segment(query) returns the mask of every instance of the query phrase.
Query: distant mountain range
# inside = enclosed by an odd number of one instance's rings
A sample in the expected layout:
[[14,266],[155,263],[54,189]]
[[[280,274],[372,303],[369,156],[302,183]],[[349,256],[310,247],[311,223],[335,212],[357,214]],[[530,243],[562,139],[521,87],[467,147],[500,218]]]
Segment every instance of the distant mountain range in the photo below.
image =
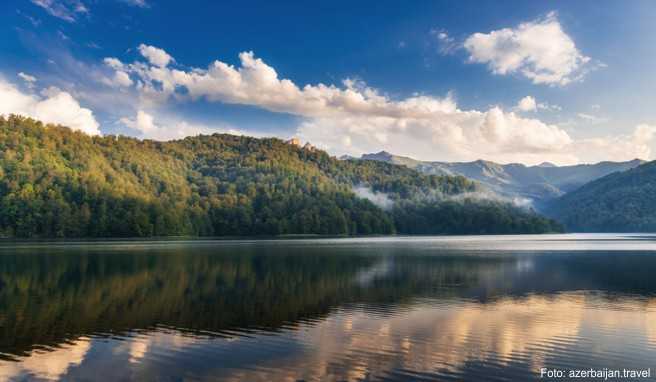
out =
[[587,183],[613,173],[620,172],[634,168],[646,162],[638,159],[624,162],[614,162],[606,161],[593,164],[586,164],[567,166],[557,166],[551,163],[545,162],[539,165],[531,166],[516,163],[508,164],[499,164],[491,161],[479,160],[471,162],[444,162],[422,161],[381,151],[373,154],[364,154],[360,159],[386,162],[406,166],[426,174],[439,175],[460,175],[479,182],[500,195],[511,197],[529,198],[537,208],[541,209],[547,201],[557,198],[567,193],[575,190]]
[[566,226],[568,230],[578,232],[656,232],[656,160],[623,172],[617,172],[591,182],[563,196],[548,203],[545,209],[549,215],[557,219]]

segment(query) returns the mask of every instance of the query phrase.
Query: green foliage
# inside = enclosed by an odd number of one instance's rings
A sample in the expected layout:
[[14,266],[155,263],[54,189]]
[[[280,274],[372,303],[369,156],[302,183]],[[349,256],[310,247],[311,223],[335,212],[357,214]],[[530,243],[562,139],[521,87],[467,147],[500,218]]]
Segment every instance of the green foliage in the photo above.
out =
[[[92,137],[60,126],[44,125],[31,119],[12,116],[0,119],[0,237],[115,237],[319,234],[344,235],[414,233],[419,231],[393,226],[399,219],[395,211],[386,211],[352,193],[353,186],[363,185],[377,192],[383,192],[396,202],[422,201],[433,211],[443,196],[475,191],[476,184],[462,177],[422,175],[411,169],[386,163],[365,161],[339,161],[322,151],[303,149],[274,138],[260,139],[222,134],[193,137],[171,142],[158,142],[119,136]],[[434,211],[427,225],[441,219],[439,225],[423,227],[421,233],[484,232],[489,213],[466,217],[473,222],[455,230]],[[498,203],[495,208],[505,214],[525,214]],[[454,205],[448,210],[451,215],[474,213]],[[522,232],[525,226],[511,225],[502,232]],[[527,232],[544,231],[532,226]],[[544,223],[538,217],[534,223]]]
[[413,234],[429,234],[437,232],[451,234],[507,234],[518,233],[535,234],[549,232],[562,232],[562,226],[553,220],[547,219],[531,211],[527,211],[521,208],[488,200],[472,199],[466,199],[460,202],[450,201],[439,203],[402,203],[393,209],[397,231]]
[[581,232],[656,232],[656,162],[649,162],[633,169],[614,173],[587,184],[577,190],[569,193],[551,203],[547,211],[564,224],[569,230]]

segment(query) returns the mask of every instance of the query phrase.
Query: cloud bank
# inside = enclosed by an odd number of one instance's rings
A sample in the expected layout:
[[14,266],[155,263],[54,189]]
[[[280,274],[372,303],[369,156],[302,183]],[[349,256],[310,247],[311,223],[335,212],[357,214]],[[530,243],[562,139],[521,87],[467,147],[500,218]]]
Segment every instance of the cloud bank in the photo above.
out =
[[[557,163],[573,163],[590,160],[597,157],[595,151],[601,146],[619,145],[626,149],[621,151],[613,150],[610,160],[625,160],[637,157],[648,158],[653,135],[636,132],[632,135],[603,137],[592,139],[574,139],[561,127],[533,118],[527,118],[494,105],[486,110],[462,110],[450,94],[443,97],[416,95],[400,99],[393,99],[360,81],[347,79],[339,86],[322,84],[299,86],[289,79],[281,78],[275,69],[251,52],[242,52],[239,56],[240,65],[236,66],[217,60],[205,68],[182,68],[171,55],[159,48],[142,44],[138,50],[145,59],[126,64],[115,58],[105,58],[105,64],[112,70],[125,73],[134,79],[134,88],[145,105],[159,105],[171,100],[184,101],[202,100],[232,104],[250,105],[274,112],[292,114],[303,118],[296,131],[299,137],[335,154],[356,154],[384,150],[423,159],[465,160],[488,159],[504,162],[540,163],[546,160]],[[553,107],[546,104],[538,103],[531,96],[519,107],[528,110]],[[556,20],[553,15],[537,23],[551,31]],[[528,26],[520,26],[519,30],[532,29]],[[130,126],[137,126],[138,116],[134,123]]]

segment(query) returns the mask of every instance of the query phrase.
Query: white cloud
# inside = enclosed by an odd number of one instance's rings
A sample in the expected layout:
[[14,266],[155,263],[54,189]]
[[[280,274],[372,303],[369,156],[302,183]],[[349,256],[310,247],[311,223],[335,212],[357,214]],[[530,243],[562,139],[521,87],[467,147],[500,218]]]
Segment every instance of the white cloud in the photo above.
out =
[[599,117],[594,115],[583,113],[578,113],[577,116],[580,119],[588,123],[593,124],[598,124],[602,123],[607,122],[607,118]]
[[23,12],[22,12],[18,9],[17,8],[16,13],[22,16],[32,24],[32,26],[36,27],[40,27],[38,26],[41,25],[41,20]]
[[81,14],[88,14],[88,9],[82,1],[78,0],[31,0],[32,3],[44,9],[48,13],[53,16],[69,22],[75,22],[78,15]]
[[[139,78],[137,87],[144,98],[162,101],[172,97],[180,99],[193,99],[204,98],[211,101],[257,106],[275,112],[289,113],[307,118],[298,128],[298,134],[322,147],[335,151],[359,152],[377,150],[384,146],[394,151],[430,158],[446,156],[459,159],[477,159],[482,156],[491,156],[521,160],[523,155],[534,156],[536,161],[543,161],[542,154],[561,149],[572,141],[567,133],[557,127],[532,119],[526,119],[494,107],[487,111],[461,111],[450,96],[443,98],[418,95],[395,101],[358,81],[345,79],[342,87],[321,84],[299,87],[288,79],[280,79],[276,71],[250,52],[240,53],[241,67],[235,67],[219,61],[213,62],[208,69],[193,69],[185,71],[162,67],[162,62],[151,65],[141,62],[121,66]],[[188,90],[185,95],[174,93],[178,86]]]
[[595,120],[598,118],[594,116],[589,114],[582,113],[578,113],[577,116],[582,119],[589,120]]
[[114,79],[114,83],[118,84],[119,86],[128,87],[132,85],[133,83],[128,74],[122,71],[116,71],[115,74]]
[[26,84],[26,86],[30,89],[34,88],[37,78],[31,75],[27,74],[23,72],[18,72],[18,77],[22,79]]
[[537,109],[537,104],[535,98],[531,96],[526,96],[519,101],[516,107],[521,111],[527,112],[532,111],[536,111]]
[[114,69],[118,70],[122,69],[124,65],[123,64],[119,59],[111,57],[108,57],[103,60],[104,64]]
[[[161,117],[159,122],[156,122],[153,115],[143,110],[138,110],[134,118],[124,117],[119,120],[120,123],[129,128],[139,131],[142,137],[162,141],[184,138],[188,136],[195,136],[201,134],[207,135],[220,132],[238,135],[245,135],[244,132],[234,129],[222,127],[218,129],[199,124],[190,123],[176,118],[165,117]],[[252,136],[257,134],[248,133]]]
[[632,133],[627,135],[588,138],[577,141],[572,145],[571,150],[579,151],[582,160],[586,162],[595,162],[608,160],[621,161],[631,160],[637,158],[647,160],[652,158],[652,149],[656,136],[656,126],[644,124],[637,125]]
[[[546,158],[558,162],[571,162],[577,160],[565,149],[573,143],[568,134],[556,126],[546,124],[534,119],[525,119],[496,107],[485,112],[453,110],[452,112],[440,112],[433,116],[422,118],[401,118],[358,116],[351,116],[332,118],[314,118],[306,121],[300,125],[297,135],[304,140],[308,140],[320,147],[334,152],[354,154],[384,150],[421,159],[439,160],[471,160],[486,158],[504,162],[516,162],[539,163]],[[348,147],[343,144],[345,138],[349,143]]]
[[526,96],[519,100],[515,108],[517,110],[523,112],[534,112],[539,110],[552,111],[560,111],[563,109],[559,106],[546,103],[538,103],[534,97],[530,96]]
[[150,63],[159,67],[162,68],[166,67],[172,60],[172,57],[163,50],[152,46],[141,44],[138,48],[141,55],[148,59]]
[[145,0],[120,0],[130,5],[135,6],[142,8],[148,8],[149,6],[148,2]]
[[[172,98],[181,101],[204,99],[211,102],[249,105],[275,112],[292,114],[303,118],[297,129],[299,137],[335,154],[355,154],[384,150],[421,159],[462,160],[489,159],[502,162],[540,163],[546,161],[558,163],[574,163],[587,157],[584,148],[595,149],[598,145],[576,140],[560,127],[495,107],[485,110],[461,110],[451,96],[439,97],[416,95],[401,99],[393,99],[368,86],[362,81],[346,79],[341,86],[319,84],[300,87],[290,80],[279,77],[277,71],[250,52],[241,52],[239,67],[216,60],[207,69],[193,68],[186,70],[173,69],[165,64],[174,59],[161,49],[153,47],[167,60],[155,60],[147,56],[149,62],[137,62],[126,64],[110,59],[105,62],[133,76],[142,101],[153,107]],[[205,131],[191,125],[173,121],[154,123],[158,127],[146,135],[160,139],[180,137],[186,132]],[[560,110],[559,106],[540,103],[533,99],[536,109]],[[616,141],[626,142],[627,137],[600,137],[603,142]],[[127,125],[140,126],[138,113],[135,118],[122,121]],[[625,154],[644,155],[645,151],[629,149]]]
[[562,107],[558,105],[546,103],[538,103],[538,109],[557,112],[562,111]]
[[30,75],[23,72],[19,72],[18,75],[20,78],[29,83],[33,83],[37,81],[36,77]]
[[447,31],[442,29],[433,29],[429,33],[436,39],[439,48],[439,52],[444,55],[450,54],[454,52],[462,46],[454,40],[455,39],[449,35]]
[[128,127],[139,131],[146,134],[156,131],[159,127],[154,124],[154,118],[149,114],[141,110],[139,110],[135,119],[130,119],[126,117],[123,118],[119,121]]
[[103,63],[108,67],[114,69],[114,75],[110,78],[103,76],[100,79],[101,82],[109,86],[113,87],[122,88],[126,88],[132,86],[134,82],[132,80],[129,75],[125,70],[125,65],[119,60],[115,58],[110,57],[103,59]]
[[12,84],[0,79],[0,115],[16,114],[31,117],[47,123],[59,124],[67,126],[75,130],[79,130],[91,135],[95,135],[100,134],[98,122],[95,119],[91,110],[81,107],[77,100],[72,97],[70,93],[61,90],[53,87],[44,90],[41,95],[29,94],[22,93],[19,89]]
[[126,72],[120,70],[116,70],[111,78],[105,78],[107,77],[102,78],[102,82],[109,86],[121,88],[122,87],[129,87],[133,85],[133,82],[130,77]]
[[583,55],[577,48],[571,37],[564,32],[555,13],[551,12],[546,17],[521,24],[515,28],[506,28],[492,31],[488,33],[475,33],[468,37],[463,46],[469,53],[471,62],[488,64],[491,71],[495,74],[504,75],[518,72],[530,79],[536,84],[564,85],[582,78],[586,71],[586,64],[590,63],[590,58]]

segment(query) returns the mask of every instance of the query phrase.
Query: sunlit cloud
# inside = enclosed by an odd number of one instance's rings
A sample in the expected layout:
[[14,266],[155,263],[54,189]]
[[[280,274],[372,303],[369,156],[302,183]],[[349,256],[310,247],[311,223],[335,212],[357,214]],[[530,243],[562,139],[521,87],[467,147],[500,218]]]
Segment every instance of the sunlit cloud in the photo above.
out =
[[15,114],[35,118],[46,123],[61,124],[92,135],[100,134],[99,125],[90,109],[82,107],[76,99],[69,93],[55,87],[43,89],[40,94],[24,92],[14,85],[0,78],[0,114],[6,115]]
[[464,43],[464,47],[469,54],[469,62],[487,64],[492,73],[499,75],[518,73],[527,78],[536,84],[563,85],[582,79],[590,68],[591,58],[582,54],[576,46],[573,40],[563,29],[555,12],[551,12],[543,18],[523,23],[514,28],[505,28],[485,33],[475,33],[468,37]]

